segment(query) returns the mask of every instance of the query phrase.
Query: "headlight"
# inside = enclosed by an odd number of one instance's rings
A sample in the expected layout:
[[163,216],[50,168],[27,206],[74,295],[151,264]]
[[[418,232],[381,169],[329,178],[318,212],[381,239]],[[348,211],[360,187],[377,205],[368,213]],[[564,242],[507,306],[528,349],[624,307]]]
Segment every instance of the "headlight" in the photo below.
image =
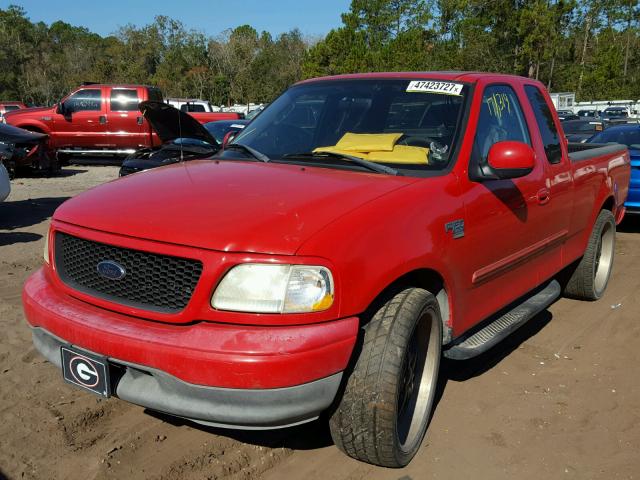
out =
[[287,313],[314,312],[328,309],[333,303],[334,291],[332,275],[327,268],[319,266],[259,264],[243,264],[235,267],[228,272],[212,295],[211,305],[219,310],[259,313]]
[[45,235],[44,249],[43,254],[44,260],[46,264],[49,264],[50,260],[49,259],[49,229],[48,229],[46,234]]

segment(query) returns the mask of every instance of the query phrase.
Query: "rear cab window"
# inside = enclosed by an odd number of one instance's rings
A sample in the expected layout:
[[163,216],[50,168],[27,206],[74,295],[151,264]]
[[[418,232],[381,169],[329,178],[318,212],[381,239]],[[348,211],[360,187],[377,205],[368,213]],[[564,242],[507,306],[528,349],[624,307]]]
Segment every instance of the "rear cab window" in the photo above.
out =
[[181,106],[180,110],[184,112],[206,112],[205,106],[201,104],[187,103]]
[[148,99],[149,101],[162,102],[164,101],[162,92],[158,88],[154,87],[148,87],[147,89]]
[[538,87],[531,85],[525,85],[525,92],[535,116],[537,125],[543,142],[545,154],[549,163],[554,164],[560,163],[562,159],[561,139],[555,124],[554,117],[549,107],[543,94]]

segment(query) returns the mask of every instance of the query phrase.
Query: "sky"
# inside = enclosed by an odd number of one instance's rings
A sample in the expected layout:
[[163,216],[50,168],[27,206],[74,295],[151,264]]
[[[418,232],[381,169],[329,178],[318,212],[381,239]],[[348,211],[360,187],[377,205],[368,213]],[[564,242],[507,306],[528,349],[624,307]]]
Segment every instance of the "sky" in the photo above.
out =
[[351,0],[151,0],[113,0],[105,1],[83,0],[0,0],[0,8],[6,8],[12,4],[22,6],[31,20],[35,22],[42,21],[49,24],[60,19],[75,26],[83,26],[94,32],[104,36],[115,32],[119,26],[130,24],[141,26],[151,23],[155,15],[165,15],[183,22],[187,28],[199,30],[210,36],[214,36],[227,29],[248,23],[259,31],[266,30],[275,35],[297,27],[306,35],[314,36],[324,35],[330,30],[341,25],[340,15],[348,10]]

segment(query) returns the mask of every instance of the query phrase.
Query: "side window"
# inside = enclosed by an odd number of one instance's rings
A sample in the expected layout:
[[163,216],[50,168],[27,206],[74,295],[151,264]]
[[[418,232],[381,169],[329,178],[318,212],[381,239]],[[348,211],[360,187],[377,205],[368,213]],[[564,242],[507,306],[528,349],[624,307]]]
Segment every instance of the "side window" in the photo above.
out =
[[64,103],[68,112],[91,111],[99,111],[102,109],[101,100],[101,89],[84,89],[76,92],[69,97]]
[[136,89],[112,89],[110,98],[111,106],[111,111],[137,111],[139,101],[138,94]]
[[509,85],[493,85],[484,89],[481,108],[474,144],[475,150],[483,162],[487,160],[488,153],[493,144],[503,141],[517,141],[530,144],[530,140],[527,127],[521,107],[515,92]]
[[553,115],[546,102],[543,94],[537,87],[530,85],[526,85],[525,91],[535,116],[536,120],[542,139],[546,156],[549,163],[555,164],[560,162],[562,158],[562,154],[560,142],[560,137],[556,128]]
[[5,107],[5,111],[7,111],[7,112],[16,110],[20,109],[20,107],[16,105],[6,105]]
[[192,104],[186,103],[188,104],[183,104],[180,109],[184,112],[205,112],[205,109],[204,105],[200,104]]

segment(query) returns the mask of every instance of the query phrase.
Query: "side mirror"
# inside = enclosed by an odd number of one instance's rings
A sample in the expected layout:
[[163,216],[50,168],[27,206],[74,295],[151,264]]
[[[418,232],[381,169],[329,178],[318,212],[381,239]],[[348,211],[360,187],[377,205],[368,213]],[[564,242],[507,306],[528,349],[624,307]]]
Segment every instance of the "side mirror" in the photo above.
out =
[[63,102],[60,102],[56,104],[56,113],[61,115],[66,116],[68,113]]
[[238,133],[238,131],[230,131],[225,134],[225,135],[222,142],[222,149],[223,149],[229,144],[233,142]]
[[522,177],[530,173],[535,166],[535,153],[531,147],[525,143],[514,141],[502,141],[494,144],[490,149],[488,155],[488,162],[489,178],[500,179],[506,179]]

